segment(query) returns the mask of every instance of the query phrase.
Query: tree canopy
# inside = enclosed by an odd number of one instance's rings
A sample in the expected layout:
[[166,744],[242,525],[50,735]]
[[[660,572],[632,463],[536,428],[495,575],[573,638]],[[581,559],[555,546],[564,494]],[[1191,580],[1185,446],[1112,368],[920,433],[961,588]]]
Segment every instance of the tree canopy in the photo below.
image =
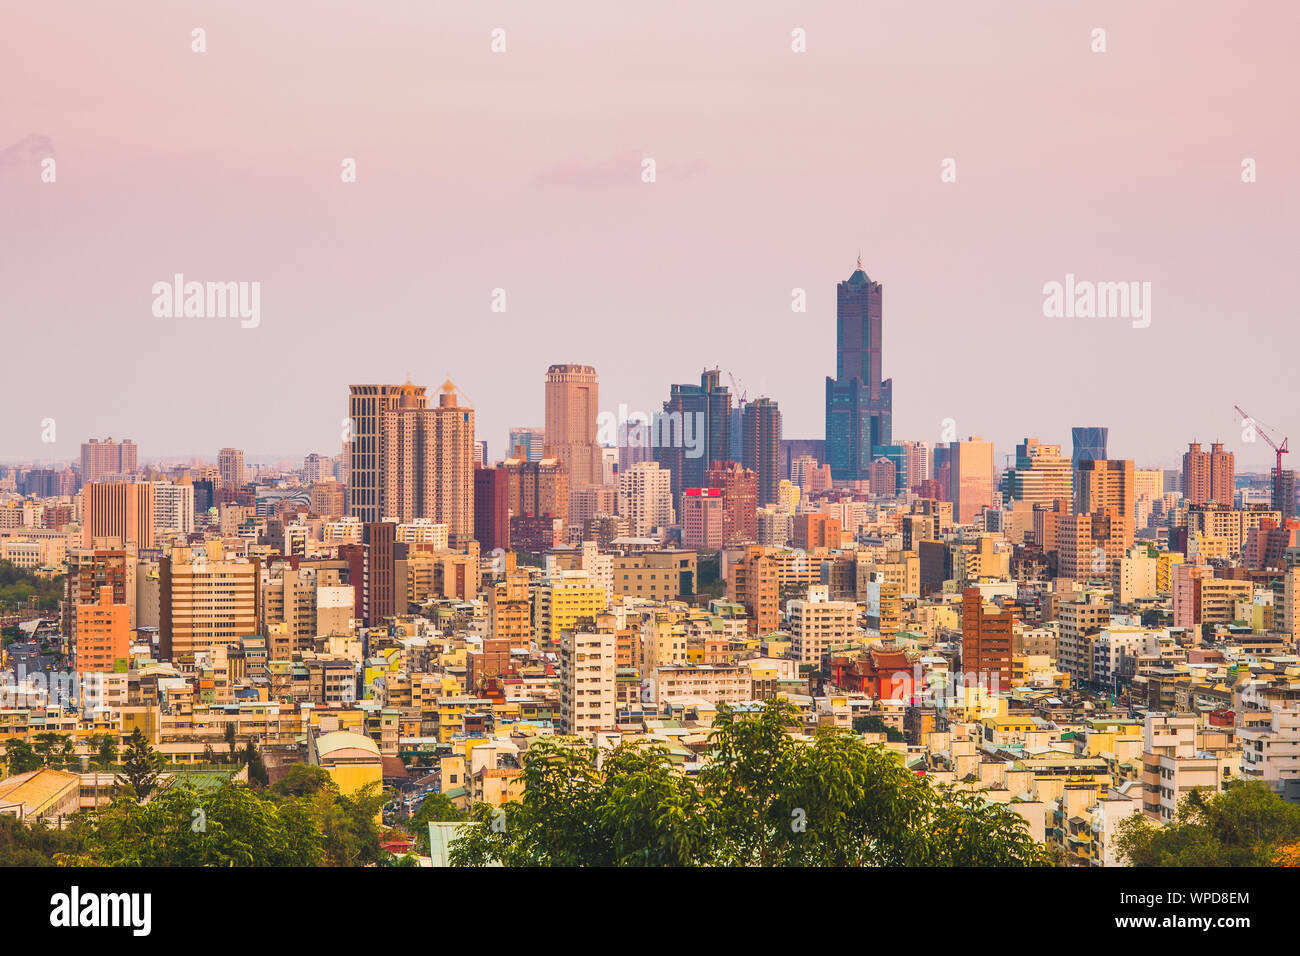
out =
[[1300,841],[1300,807],[1286,802],[1261,781],[1233,781],[1217,794],[1196,788],[1180,801],[1174,819],[1158,827],[1139,814],[1120,822],[1116,848],[1131,865],[1139,867],[1169,867],[1206,866],[1213,867],[1293,865],[1294,845]]
[[810,742],[798,741],[787,732],[795,726],[793,709],[785,702],[770,701],[757,714],[721,710],[713,727],[709,765],[696,777],[679,772],[668,748],[643,742],[626,744],[603,753],[581,741],[559,737],[540,740],[524,755],[524,797],[498,808],[479,804],[450,850],[454,865],[706,865],[780,866],[795,865],[924,865],[1017,866],[1046,864],[1046,853],[1030,837],[1025,820],[1005,805],[986,803],[979,795],[938,789],[906,769],[893,753],[844,731],[823,732]]

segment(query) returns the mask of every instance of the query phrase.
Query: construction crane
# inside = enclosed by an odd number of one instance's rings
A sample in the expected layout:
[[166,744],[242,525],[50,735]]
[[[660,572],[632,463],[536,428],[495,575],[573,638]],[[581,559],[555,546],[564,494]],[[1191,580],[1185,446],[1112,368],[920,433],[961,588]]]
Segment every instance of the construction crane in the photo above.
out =
[[1274,474],[1279,480],[1282,473],[1282,456],[1289,453],[1288,438],[1284,436],[1279,446],[1264,429],[1259,421],[1246,413],[1240,406],[1234,405],[1235,409],[1242,419],[1258,432],[1275,452],[1276,458],[1276,466]]
[[727,372],[730,382],[732,391],[738,395],[737,404],[743,406],[745,403],[747,395],[747,390],[743,389],[733,373]]

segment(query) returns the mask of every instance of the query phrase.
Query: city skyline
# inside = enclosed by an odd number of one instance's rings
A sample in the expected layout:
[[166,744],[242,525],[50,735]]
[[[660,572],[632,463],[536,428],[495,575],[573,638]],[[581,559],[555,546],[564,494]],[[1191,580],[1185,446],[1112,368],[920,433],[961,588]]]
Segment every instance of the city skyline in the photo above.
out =
[[[717,366],[781,405],[787,436],[819,438],[834,338],[834,291],[860,251],[868,274],[889,287],[888,376],[900,382],[894,434],[934,442],[945,419],[994,441],[1001,459],[1026,435],[1063,443],[1080,420],[1108,425],[1117,454],[1172,467],[1188,441],[1224,441],[1247,471],[1269,467],[1269,449],[1242,443],[1234,403],[1290,435],[1300,424],[1288,403],[1287,361],[1300,336],[1275,303],[1286,302],[1297,133],[1274,118],[1287,113],[1285,4],[1256,4],[1251,16],[1168,4],[1100,4],[1064,17],[1022,2],[989,14],[955,5],[937,22],[919,9],[860,10],[847,3],[796,13],[765,4],[742,24],[722,10],[692,12],[699,33],[683,39],[669,10],[614,14],[590,4],[547,15],[515,3],[494,11],[510,42],[503,56],[490,52],[490,24],[473,11],[400,8],[404,32],[377,37],[354,12],[308,16],[240,4],[200,12],[147,5],[155,26],[91,9],[69,33],[52,7],[14,11],[15,30],[29,38],[0,69],[6,87],[47,69],[94,81],[105,112],[89,121],[62,83],[12,106],[0,146],[0,188],[20,230],[4,232],[4,309],[11,354],[39,355],[52,338],[80,342],[51,389],[34,361],[13,368],[11,412],[0,425],[0,459],[70,458],[85,435],[130,434],[150,456],[195,455],[236,441],[254,456],[333,451],[338,430],[338,388],[354,381],[440,381],[449,370],[474,400],[480,429],[497,451],[508,427],[541,414],[540,372],[551,362],[582,362],[600,370],[603,408],[657,409],[668,386]],[[261,283],[260,322],[164,319],[150,313],[152,285],[180,273],[197,280]],[[1146,329],[1122,320],[1044,317],[1042,287],[1067,278],[1151,282],[1154,318]],[[247,390],[231,373],[257,352],[291,356],[308,374]],[[199,386],[221,392],[222,421],[159,398]],[[1248,348],[1250,373],[1222,375],[1219,340]],[[348,41],[365,55],[329,76],[315,66]],[[258,116],[300,115],[291,125],[243,116],[229,107],[244,95],[263,103]],[[190,52],[195,17],[205,20],[207,52]],[[1139,407],[1113,381],[1137,382],[1149,400]],[[791,28],[807,30],[807,54],[790,52]],[[58,161],[57,182],[41,183],[40,160]],[[59,426],[54,449],[40,441],[45,418]],[[791,313],[792,289],[806,290],[807,313]],[[1096,25],[1107,28],[1106,52],[1089,49]],[[340,181],[340,163],[356,160],[356,183]],[[641,181],[644,157],[657,161],[656,182]],[[1242,182],[1243,159],[1258,163],[1258,181]],[[494,289],[506,291],[506,312],[492,313]],[[1210,126],[1204,104],[1229,103]],[[457,100],[436,93],[454,75]]]

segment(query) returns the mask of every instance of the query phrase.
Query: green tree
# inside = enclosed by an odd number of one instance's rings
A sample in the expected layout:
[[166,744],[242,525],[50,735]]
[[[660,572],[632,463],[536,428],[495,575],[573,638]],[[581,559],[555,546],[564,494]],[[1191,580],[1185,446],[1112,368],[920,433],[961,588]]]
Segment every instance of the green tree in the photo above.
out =
[[677,772],[667,749],[640,741],[599,754],[590,745],[564,737],[538,740],[523,757],[524,796],[499,808],[478,804],[450,848],[453,865],[735,865],[1028,866],[1048,863],[1047,853],[1030,838],[1025,820],[1008,807],[989,803],[977,794],[937,789],[907,770],[897,754],[845,731],[822,732],[810,740],[795,737],[797,712],[785,701],[770,701],[753,713],[722,709],[714,722],[709,764],[696,778]]
[[269,780],[268,772],[262,757],[253,741],[249,740],[239,753],[237,758],[240,763],[248,767],[248,778],[250,783],[262,787],[266,786]]
[[157,781],[164,764],[163,758],[150,746],[141,729],[137,727],[128,740],[122,760],[123,771],[116,778],[118,784],[128,786],[137,801],[144,801],[153,793],[157,786]]
[[261,796],[246,787],[227,784],[212,790],[198,790],[184,783],[165,789],[145,805],[120,796],[108,807],[95,813],[86,839],[87,863],[102,866],[317,866],[325,862],[321,830],[312,807],[301,799],[283,803]]
[[79,769],[80,764],[70,736],[51,731],[45,731],[33,735],[33,749],[41,760],[43,766],[58,769]]
[[104,733],[102,734],[93,734],[88,738],[89,760],[91,768],[100,771],[108,771],[117,763],[119,750],[118,740],[116,735]]
[[406,824],[406,829],[415,836],[418,851],[426,855],[430,852],[428,826],[429,822],[446,822],[466,819],[466,814],[458,808],[447,795],[440,793],[428,794]]
[[905,736],[895,728],[887,723],[878,714],[867,714],[853,719],[852,727],[855,733],[884,733],[888,742],[905,742]]
[[224,728],[223,735],[224,742],[227,746],[231,763],[237,763],[237,753],[236,730],[233,722],[227,722]]
[[321,790],[313,799],[323,836],[322,843],[326,860],[332,866],[359,866],[378,863],[381,859],[379,814],[386,799],[378,783],[370,783],[351,796],[339,794],[337,790]]
[[44,764],[43,760],[35,751],[30,743],[24,740],[11,740],[6,743],[5,761],[9,775],[24,773],[41,768]]
[[4,814],[0,814],[0,867],[33,866],[55,866],[64,856],[75,856],[81,852],[83,846],[80,834],[72,828],[49,827],[40,823],[32,824]]
[[294,764],[278,782],[271,788],[273,792],[281,796],[292,797],[314,796],[322,791],[337,792],[337,788],[327,771],[318,766],[306,764]]
[[1199,788],[1190,792],[1180,801],[1173,820],[1158,828],[1139,813],[1120,823],[1117,849],[1135,867],[1175,867],[1198,866],[1218,867],[1275,865],[1281,848],[1300,839],[1300,807],[1283,800],[1266,785],[1258,781],[1236,781],[1226,785],[1222,792],[1214,794]]

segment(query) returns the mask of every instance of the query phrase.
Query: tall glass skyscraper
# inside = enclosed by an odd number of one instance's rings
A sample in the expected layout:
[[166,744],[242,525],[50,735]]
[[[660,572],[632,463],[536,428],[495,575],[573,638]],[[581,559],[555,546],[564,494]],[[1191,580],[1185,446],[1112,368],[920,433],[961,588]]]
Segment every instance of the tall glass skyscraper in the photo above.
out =
[[[721,383],[721,371],[716,369],[702,371],[700,385],[676,384],[671,386],[670,399],[663,404],[663,415],[672,416],[673,428],[660,427],[655,437],[661,439],[676,429],[673,441],[657,441],[654,453],[655,460],[671,472],[671,484],[674,501],[678,500],[684,489],[703,487],[707,470],[714,461],[725,461],[732,458],[731,427],[732,423],[730,390]],[[688,434],[690,442],[683,439]]]
[[857,270],[837,287],[837,365],[835,377],[826,378],[826,456],[834,481],[869,480],[871,461],[877,456],[876,449],[892,444],[892,379],[882,381],[882,285],[868,278],[859,256]]
[[1081,461],[1107,460],[1107,449],[1108,427],[1072,427],[1072,434],[1073,451],[1072,456],[1072,467],[1077,469]]

